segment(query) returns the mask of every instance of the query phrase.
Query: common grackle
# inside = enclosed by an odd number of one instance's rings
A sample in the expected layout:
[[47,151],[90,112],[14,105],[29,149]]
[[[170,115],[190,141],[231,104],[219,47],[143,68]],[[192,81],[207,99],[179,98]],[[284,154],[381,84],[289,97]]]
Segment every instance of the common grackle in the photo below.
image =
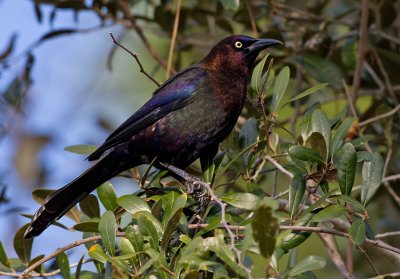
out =
[[257,56],[261,50],[282,43],[273,39],[256,39],[246,36],[238,35],[228,37],[219,42],[202,61],[178,73],[169,79],[155,91],[152,98],[112,133],[99,148],[88,157],[89,161],[98,160],[93,166],[70,183],[48,196],[43,204],[35,214],[30,225],[25,232],[25,238],[31,238],[39,235],[53,222],[61,217],[76,204],[101,184],[122,172],[136,166],[150,163],[155,157],[157,162],[170,164],[179,168],[185,168],[195,160],[204,156],[217,149],[220,142],[227,137],[235,125],[246,98],[246,89],[251,70]]

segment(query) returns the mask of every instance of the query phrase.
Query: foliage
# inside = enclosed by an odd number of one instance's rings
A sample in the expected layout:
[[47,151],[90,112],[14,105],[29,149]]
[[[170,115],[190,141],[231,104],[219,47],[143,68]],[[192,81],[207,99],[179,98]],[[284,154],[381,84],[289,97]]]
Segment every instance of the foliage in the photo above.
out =
[[[138,7],[145,1],[33,1],[38,22],[43,21],[42,4],[53,7],[49,20],[55,22],[58,11],[67,10],[77,15],[82,11],[89,11],[98,15],[103,25],[109,21],[123,25],[137,34],[163,68],[172,63],[177,70],[189,62],[182,59],[186,53],[194,53],[201,40],[212,35],[213,39],[232,33],[251,33],[263,37],[274,37],[285,41],[286,48],[273,51],[273,55],[267,55],[255,66],[249,86],[249,100],[244,109],[237,128],[221,146],[221,150],[201,171],[198,165],[192,175],[201,176],[196,182],[203,186],[210,200],[201,211],[197,197],[186,194],[184,185],[164,177],[165,173],[149,169],[137,178],[141,188],[137,192],[119,197],[110,181],[98,188],[97,197],[91,194],[67,215],[76,222],[72,229],[83,232],[83,238],[96,271],[82,271],[85,260],[81,259],[76,270],[70,270],[68,254],[60,253],[55,258],[63,278],[102,274],[116,278],[229,278],[272,277],[315,278],[319,269],[325,269],[330,256],[343,277],[353,266],[346,266],[339,252],[345,253],[342,245],[328,246],[322,233],[348,238],[347,250],[357,246],[362,254],[370,256],[365,247],[375,247],[379,254],[400,253],[399,249],[376,239],[369,222],[381,217],[374,212],[382,201],[382,179],[391,196],[384,196],[384,203],[394,200],[398,204],[399,198],[390,185],[391,177],[395,177],[399,168],[398,152],[395,148],[399,130],[395,123],[398,118],[399,103],[396,94],[398,79],[398,30],[393,26],[399,6],[388,0],[369,2],[368,41],[361,41],[357,35],[362,23],[360,1],[315,1],[294,5],[294,1],[184,1],[178,6],[175,1],[148,2],[144,13],[138,13]],[[145,22],[161,30],[166,37],[170,37],[176,9],[181,9],[176,57],[165,62],[154,49],[141,29]],[[18,259],[10,259],[0,242],[0,271],[9,273],[21,272],[44,256],[31,259],[31,241],[22,240],[23,226],[15,235],[14,246]],[[18,110],[30,83],[29,74],[21,78],[17,77],[3,96],[5,101]],[[307,252],[298,258],[297,253],[310,247],[309,237],[318,234],[323,240],[318,246],[327,251],[324,258]],[[47,40],[82,31],[71,28],[52,31],[40,37],[34,47]],[[365,265],[379,266],[379,255],[354,268],[356,273],[367,274]],[[7,48],[0,56],[0,64],[7,65],[16,37],[12,37]],[[85,154],[93,150],[93,146],[79,145],[66,148],[70,152]],[[51,192],[37,189],[33,194],[38,202]],[[26,73],[30,72],[33,62],[31,48],[27,53]],[[44,265],[40,265],[33,271],[40,274],[48,273]],[[361,44],[367,47],[366,56],[357,52]],[[393,272],[395,267],[381,268],[381,274]],[[64,225],[55,223],[66,230]]]

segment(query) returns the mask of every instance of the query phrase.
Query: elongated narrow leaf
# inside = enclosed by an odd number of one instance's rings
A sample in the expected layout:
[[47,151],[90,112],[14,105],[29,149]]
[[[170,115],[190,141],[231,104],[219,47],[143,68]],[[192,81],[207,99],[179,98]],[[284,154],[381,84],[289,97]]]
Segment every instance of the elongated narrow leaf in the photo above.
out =
[[384,162],[382,158],[378,153],[373,153],[371,161],[365,161],[363,165],[362,172],[361,200],[361,201],[365,207],[372,198],[378,189],[382,181]]
[[279,73],[276,78],[274,83],[273,90],[273,94],[271,108],[272,106],[272,111],[276,113],[279,109],[280,105],[289,82],[290,76],[290,70],[288,66],[285,66]]
[[302,92],[288,101],[286,104],[305,97],[309,95],[313,94],[324,88],[329,84],[327,83],[320,83]]
[[344,215],[347,210],[343,205],[339,205],[337,204],[335,205],[331,205],[325,208],[313,216],[312,220],[315,222],[320,222],[329,221],[333,219]]
[[116,234],[117,225],[116,224],[116,220],[114,215],[112,211],[106,211],[102,216],[100,220],[98,229],[102,239],[103,244],[109,255],[114,256],[115,252]]
[[269,54],[268,54],[263,57],[263,58],[254,68],[251,79],[251,87],[252,87],[254,91],[258,93],[260,90],[262,85],[261,83],[262,79],[262,75],[265,64]]
[[14,249],[20,260],[24,263],[29,263],[29,262],[31,255],[31,251],[32,247],[33,239],[26,239],[24,238],[24,234],[29,224],[26,224],[20,228],[15,235],[14,238],[13,245],[14,243]]
[[353,222],[348,231],[350,238],[355,245],[360,245],[364,243],[366,235],[366,226],[364,221],[360,218],[355,218],[353,221]]
[[326,263],[325,259],[319,256],[311,255],[313,256],[308,256],[299,262],[290,270],[289,275],[290,276],[295,276],[299,274],[303,273],[307,271],[317,269],[321,269],[325,267]]
[[249,210],[254,210],[260,200],[260,197],[250,193],[231,193],[233,194],[228,194],[228,195],[221,198],[222,200],[231,205],[238,208]]
[[130,225],[126,228],[125,232],[125,236],[131,243],[136,253],[137,252],[142,252],[144,249],[144,239],[142,234],[139,230],[138,226],[136,225]]
[[117,198],[115,190],[113,186],[110,182],[106,182],[101,185],[101,186],[97,188],[97,192],[98,196],[104,207],[108,210],[113,211],[117,206],[117,201],[116,203]]
[[277,218],[276,218],[272,209],[266,202],[261,202],[259,206],[256,210],[253,218],[251,222],[251,226],[253,231],[253,239],[257,242],[262,256],[268,259],[271,257],[275,248],[276,240],[276,234],[279,227],[279,222]]
[[311,121],[312,129],[313,132],[317,132],[321,134],[324,137],[327,149],[328,151],[330,148],[330,144],[331,130],[330,123],[328,119],[324,113],[321,110],[317,109],[312,113]]
[[340,188],[343,195],[350,195],[354,182],[356,172],[357,156],[356,151],[354,147],[351,143],[346,143],[337,153],[334,160],[337,170],[337,175]]
[[311,145],[311,148],[319,153],[321,157],[324,161],[327,161],[328,157],[328,152],[326,143],[324,138],[322,134],[318,132],[313,132],[311,135],[309,140]]
[[292,219],[295,214],[296,213],[301,202],[303,198],[306,188],[306,183],[304,178],[300,175],[296,174],[292,179],[289,191],[289,202],[290,218]]
[[299,145],[295,145],[295,146],[290,147],[288,151],[289,155],[294,159],[295,159],[308,162],[315,162],[321,165],[325,164],[325,162],[322,158],[319,153],[307,147]]
[[81,144],[80,145],[76,145],[65,147],[64,150],[74,153],[84,155],[89,155],[95,151],[98,147],[93,145],[89,145]]
[[346,137],[351,127],[355,120],[355,118],[353,117],[348,117],[350,118],[345,118],[336,131],[331,143],[330,153],[332,157],[343,144]]
[[95,195],[90,194],[79,203],[80,208],[84,214],[85,213],[88,217],[93,218],[100,217],[100,210],[99,203]]
[[85,232],[98,232],[99,221],[88,221],[86,222],[82,222],[77,224],[73,226],[73,230],[74,229],[78,231]]
[[85,257],[84,254],[80,259],[76,268],[75,277],[75,279],[80,279],[80,275],[83,262],[83,261]]
[[257,141],[258,135],[258,123],[256,119],[252,117],[245,122],[240,131],[239,138],[239,144],[242,149],[247,147],[251,145]]
[[8,258],[1,241],[0,242],[0,264],[1,262],[4,266],[9,267],[10,267],[10,263]]
[[161,248],[164,252],[167,250],[168,244],[172,237],[179,223],[183,209],[184,208],[179,208],[171,217],[168,222],[165,228],[164,233],[162,237],[161,244]]
[[162,206],[164,210],[164,215],[162,221],[162,227],[165,228],[170,220],[175,214],[178,210],[183,209],[186,203],[187,199],[187,194],[182,194],[178,196],[178,193],[171,191],[170,193],[166,194],[162,197]]
[[92,258],[100,262],[105,264],[106,263],[110,260],[110,257],[107,255],[99,244],[94,244],[89,248],[88,255]]
[[152,248],[158,251],[159,251],[159,235],[161,235],[161,225],[155,217],[149,213],[144,211],[139,211],[134,215],[137,220],[139,229],[142,234],[149,237],[149,243]]
[[59,267],[62,275],[64,279],[68,279],[71,278],[70,273],[69,261],[67,255],[64,253],[60,253],[60,254],[56,256],[56,260]]
[[338,195],[336,196],[331,196],[331,198],[336,198],[352,205],[360,210],[364,212],[364,214],[367,214],[367,212],[364,206],[358,201],[353,198],[353,197],[345,195]]
[[133,195],[125,195],[118,198],[117,201],[118,204],[127,211],[133,214],[140,211],[145,211],[149,212],[151,211],[149,205],[141,198],[137,196]]

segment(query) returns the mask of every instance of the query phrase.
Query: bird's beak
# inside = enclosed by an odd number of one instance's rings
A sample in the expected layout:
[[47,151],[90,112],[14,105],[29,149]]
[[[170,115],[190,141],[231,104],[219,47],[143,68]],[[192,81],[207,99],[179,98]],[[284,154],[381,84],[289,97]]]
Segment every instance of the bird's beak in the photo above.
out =
[[283,43],[281,41],[273,39],[257,39],[253,44],[248,47],[247,46],[248,55],[256,55],[262,50],[270,47],[276,45],[283,45]]

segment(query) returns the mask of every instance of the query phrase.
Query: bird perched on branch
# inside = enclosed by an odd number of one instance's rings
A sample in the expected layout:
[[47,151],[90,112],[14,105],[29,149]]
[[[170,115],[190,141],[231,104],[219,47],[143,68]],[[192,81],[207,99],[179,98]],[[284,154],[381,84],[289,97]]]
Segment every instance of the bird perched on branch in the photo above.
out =
[[88,157],[89,161],[98,160],[94,165],[70,183],[48,196],[43,204],[35,214],[30,225],[25,232],[25,238],[31,238],[39,235],[53,222],[58,219],[100,185],[123,171],[142,164],[148,164],[156,157],[156,166],[162,167],[159,163],[166,163],[182,169],[186,167],[196,160],[217,150],[220,142],[226,138],[234,127],[240,114],[246,98],[246,89],[251,70],[257,56],[261,50],[282,43],[273,39],[257,39],[246,36],[238,35],[225,38],[212,48],[209,54],[200,62],[176,74],[158,88],[150,100],[114,131],[98,149]]

